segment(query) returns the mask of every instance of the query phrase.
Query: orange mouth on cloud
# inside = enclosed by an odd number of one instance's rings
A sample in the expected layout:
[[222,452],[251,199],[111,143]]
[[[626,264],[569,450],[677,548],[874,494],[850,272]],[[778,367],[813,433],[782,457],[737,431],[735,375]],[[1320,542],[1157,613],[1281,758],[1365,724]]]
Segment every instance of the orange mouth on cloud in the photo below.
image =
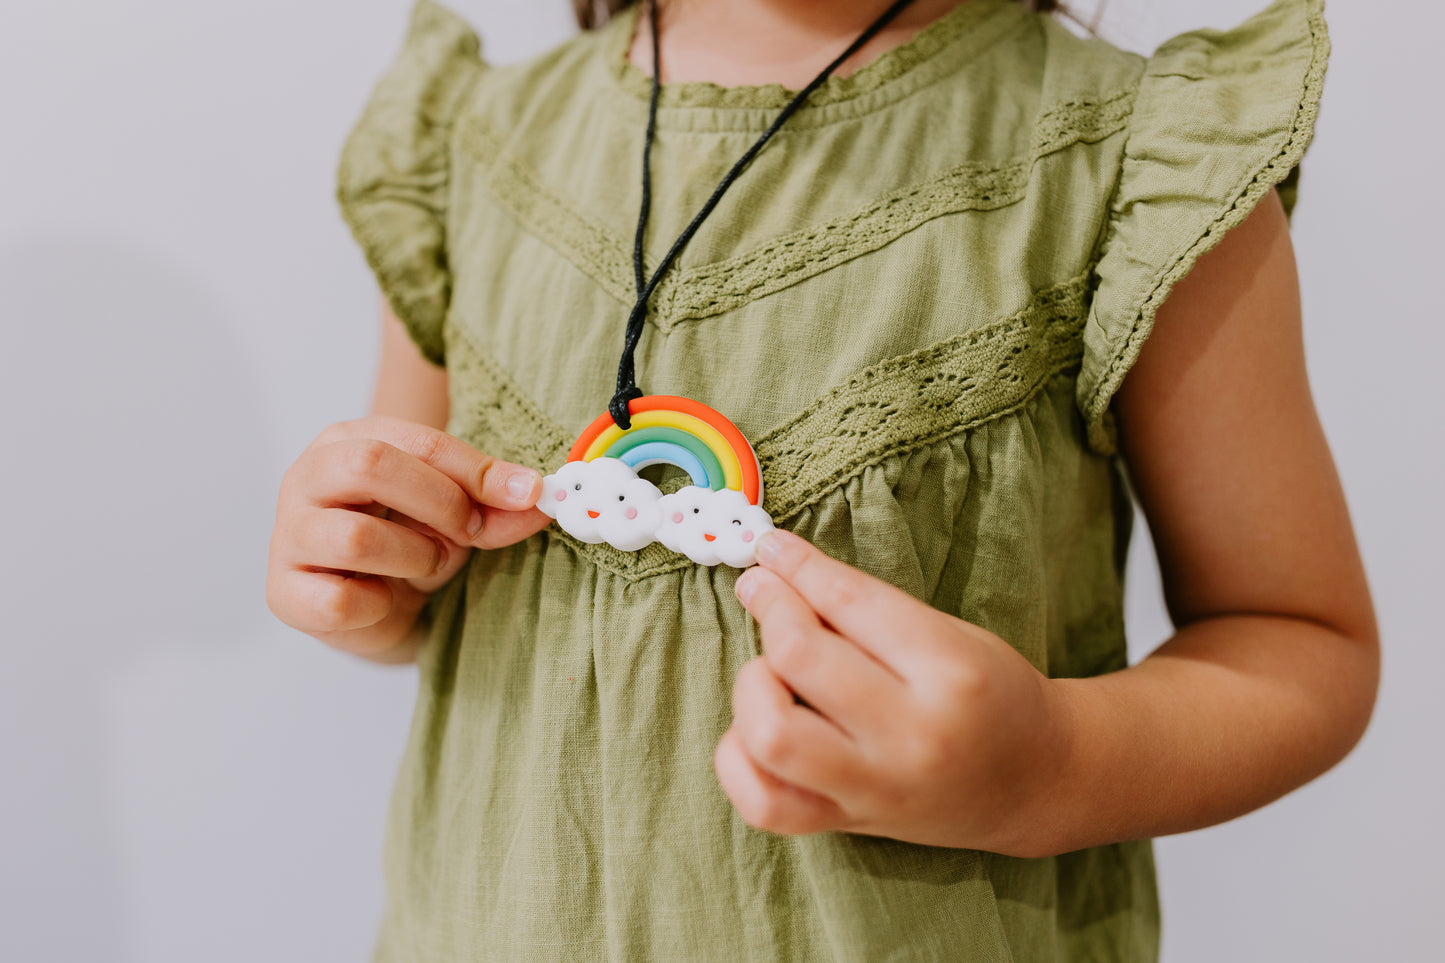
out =
[[587,514],[589,518],[595,519],[599,517],[600,513],[596,511],[591,510],[587,510]]

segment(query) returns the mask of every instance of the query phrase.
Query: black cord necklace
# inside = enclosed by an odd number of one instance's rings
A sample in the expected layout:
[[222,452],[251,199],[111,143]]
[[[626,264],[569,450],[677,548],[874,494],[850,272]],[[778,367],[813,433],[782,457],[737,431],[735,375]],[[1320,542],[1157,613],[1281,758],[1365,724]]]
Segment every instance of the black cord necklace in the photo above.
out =
[[[774,526],[763,505],[763,482],[757,456],[743,434],[720,411],[680,396],[643,396],[636,383],[635,353],[644,329],[649,299],[672,264],[728,190],[778,130],[840,66],[894,19],[913,0],[896,0],[781,110],[770,126],[735,163],[667,251],[650,278],[646,274],[643,250],[651,203],[651,150],[655,137],[661,79],[657,0],[647,0],[653,64],[648,119],[642,161],[642,195],[633,251],[637,299],[628,316],[615,393],[607,407],[576,440],[565,463],[556,473],[545,477],[539,509],[556,519],[563,530],[584,543],[606,543],[622,551],[637,551],[656,541],[702,565],[751,566],[757,536]],[[692,484],[666,496],[637,472],[655,464],[670,464],[688,473]]]
[[644,237],[651,207],[651,185],[650,154],[655,135],[657,111],[661,88],[660,42],[656,0],[648,0],[647,14],[651,35],[652,71],[648,121],[642,159],[642,197],[634,244],[634,267],[638,297],[628,317],[623,352],[619,365],[616,392],[608,407],[615,423],[624,430],[629,427],[628,402],[643,395],[636,385],[635,351],[643,331],[648,301],[665,273],[732,185],[777,131],[834,72],[838,67],[887,26],[913,0],[896,0],[841,53],[786,105],[772,123],[725,175],[706,202],[673,243],[650,278],[646,280],[643,256]]

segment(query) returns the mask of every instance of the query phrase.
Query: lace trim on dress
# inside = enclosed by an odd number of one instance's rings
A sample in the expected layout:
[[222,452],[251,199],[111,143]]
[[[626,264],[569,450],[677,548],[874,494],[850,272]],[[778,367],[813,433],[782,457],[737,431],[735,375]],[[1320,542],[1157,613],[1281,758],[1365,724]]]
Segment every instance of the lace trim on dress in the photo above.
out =
[[[883,246],[934,218],[970,210],[991,210],[1014,204],[1026,195],[1033,166],[1045,156],[1078,143],[1096,143],[1126,128],[1136,90],[1131,86],[1097,100],[1078,100],[1055,104],[1039,116],[1029,154],[997,164],[962,164],[926,181],[887,195],[853,212],[815,226],[778,236],[762,246],[727,259],[687,269],[678,268],[658,289],[649,322],[665,331],[683,322],[714,317],[781,290]],[[531,169],[505,151],[500,140],[474,115],[467,116],[460,131],[462,146],[488,167],[489,194],[522,225],[599,283],[616,300],[630,306],[635,296],[630,243],[576,211],[543,184]]]
[[1054,375],[1077,364],[1083,351],[1079,337],[1086,313],[1087,274],[1039,291],[1022,312],[915,353],[886,360],[865,369],[812,404],[791,421],[754,442],[765,480],[767,510],[779,521],[793,516],[865,469],[893,455],[911,451],[1016,411]]
[[492,456],[545,471],[552,471],[565,460],[574,439],[547,417],[493,359],[478,348],[461,325],[451,321],[448,325],[448,379],[451,412],[447,430]]
[[[1079,335],[1086,315],[1087,273],[1040,291],[1016,314],[917,352],[885,360],[864,369],[755,442],[765,481],[765,508],[778,522],[786,522],[871,466],[966,431],[1019,410],[1053,377],[1078,365],[1082,349]],[[454,321],[448,325],[448,365],[453,371],[451,432],[488,453],[542,470],[554,470],[566,457],[574,436],[551,421],[507,373],[474,342],[464,325]],[[689,567],[692,562],[656,543],[635,554],[583,543],[553,528],[547,532],[605,570],[635,580]]]

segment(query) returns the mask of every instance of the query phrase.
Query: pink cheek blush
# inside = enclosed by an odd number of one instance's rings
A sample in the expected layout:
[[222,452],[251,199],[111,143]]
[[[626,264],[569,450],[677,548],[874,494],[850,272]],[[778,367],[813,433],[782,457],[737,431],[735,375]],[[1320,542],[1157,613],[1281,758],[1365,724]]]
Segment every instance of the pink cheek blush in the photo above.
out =
[[628,520],[632,520],[636,518],[638,513],[635,508],[630,507],[623,513]]
[[560,502],[565,500],[567,496],[565,491],[561,490],[557,490],[554,497],[556,501]]
[[750,531],[744,531],[742,535],[742,541],[745,543],[751,543],[754,539],[754,533]]
[[679,524],[683,521],[684,517],[683,513],[679,512],[675,512],[672,516],[672,520],[674,524]]

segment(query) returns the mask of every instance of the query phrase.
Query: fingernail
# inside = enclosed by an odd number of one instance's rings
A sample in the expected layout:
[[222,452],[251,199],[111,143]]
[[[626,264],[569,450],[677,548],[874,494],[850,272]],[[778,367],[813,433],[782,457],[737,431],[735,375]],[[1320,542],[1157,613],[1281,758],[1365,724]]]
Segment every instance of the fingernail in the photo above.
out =
[[506,486],[510,495],[520,500],[526,499],[532,494],[539,476],[535,471],[528,469],[521,469],[513,472],[507,481]]
[[749,569],[740,576],[735,584],[735,594],[744,606],[748,605],[756,590],[756,579],[752,575],[754,569]]
[[775,563],[781,561],[791,553],[798,550],[797,542],[798,538],[785,530],[776,529],[767,531],[760,535],[756,543],[755,552],[756,556],[760,562],[769,563]]
[[483,515],[479,508],[473,506],[467,525],[467,535],[470,540],[474,540],[479,534],[483,525]]

